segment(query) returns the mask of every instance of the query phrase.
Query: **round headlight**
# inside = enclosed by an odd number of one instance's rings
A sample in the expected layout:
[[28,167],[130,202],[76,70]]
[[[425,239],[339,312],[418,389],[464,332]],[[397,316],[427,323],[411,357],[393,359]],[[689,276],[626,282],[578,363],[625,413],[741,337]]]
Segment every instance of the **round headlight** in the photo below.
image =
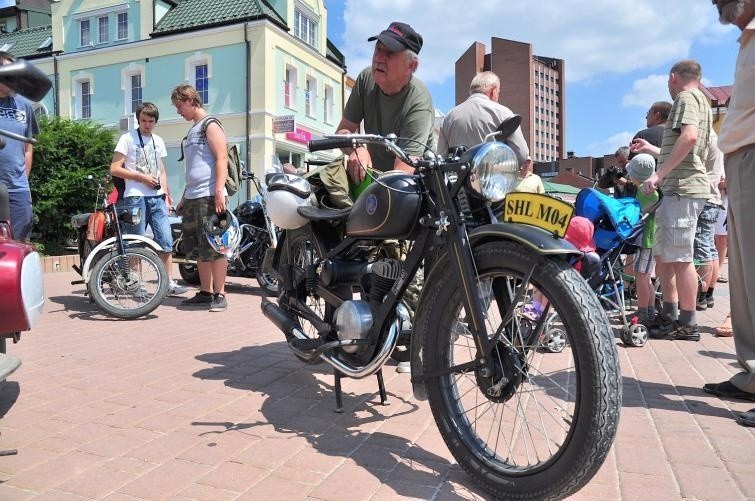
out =
[[470,178],[470,183],[473,190],[489,201],[496,202],[503,200],[507,193],[513,189],[516,185],[519,167],[516,155],[511,148],[502,143],[492,142],[480,146],[475,153],[471,163],[472,172]]

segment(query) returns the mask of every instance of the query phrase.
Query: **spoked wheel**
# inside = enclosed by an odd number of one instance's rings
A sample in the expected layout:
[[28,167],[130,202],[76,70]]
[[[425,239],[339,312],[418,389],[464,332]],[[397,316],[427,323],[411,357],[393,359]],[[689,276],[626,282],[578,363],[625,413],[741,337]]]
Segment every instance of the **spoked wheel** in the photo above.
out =
[[89,279],[88,286],[90,296],[101,310],[114,317],[125,319],[133,319],[149,314],[160,304],[166,295],[168,287],[168,276],[165,266],[156,254],[150,250],[139,248],[130,248],[122,255],[115,251],[105,255],[98,260]]
[[270,274],[263,272],[261,268],[256,272],[256,278],[260,287],[269,295],[273,296],[277,296],[279,291],[278,283],[276,279]]
[[[572,494],[589,481],[604,461],[615,435],[621,403],[621,386],[617,351],[609,323],[594,293],[580,276],[564,262],[546,259],[511,242],[494,242],[479,246],[474,252],[478,276],[478,292],[485,309],[486,328],[493,346],[488,365],[472,363],[479,358],[462,300],[462,289],[453,273],[434,273],[426,284],[415,333],[423,338],[423,374],[437,373],[454,366],[471,364],[452,373],[426,379],[429,403],[442,436],[457,461],[480,485],[496,497],[506,499],[555,499]],[[522,279],[533,269],[532,282],[550,303],[550,310],[557,318],[564,342],[560,352],[546,352],[542,349],[542,327],[521,316],[526,301],[516,301],[517,296],[526,298],[528,285]],[[502,321],[507,312],[513,313],[505,325]]]
[[[333,307],[327,304],[325,300],[307,287],[306,273],[307,265],[318,259],[322,254],[320,243],[305,229],[287,231],[281,258],[281,266],[292,265],[292,271],[295,289],[288,291],[281,289],[279,294],[281,298],[280,306],[286,308],[298,321],[303,333],[310,339],[319,339],[319,334],[316,323],[329,319],[333,312]],[[294,295],[306,308],[295,307],[290,305],[287,295]],[[303,359],[296,354],[297,358]]]

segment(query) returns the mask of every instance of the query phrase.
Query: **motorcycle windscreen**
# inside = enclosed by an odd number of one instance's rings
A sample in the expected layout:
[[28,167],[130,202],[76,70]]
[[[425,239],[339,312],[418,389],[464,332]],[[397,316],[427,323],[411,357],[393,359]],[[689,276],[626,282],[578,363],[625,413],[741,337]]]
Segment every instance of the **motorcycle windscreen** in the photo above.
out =
[[6,65],[0,66],[0,82],[19,94],[20,94],[32,101],[39,101],[43,99],[52,86],[52,82],[45,73],[33,65],[24,60],[17,60],[16,62]]

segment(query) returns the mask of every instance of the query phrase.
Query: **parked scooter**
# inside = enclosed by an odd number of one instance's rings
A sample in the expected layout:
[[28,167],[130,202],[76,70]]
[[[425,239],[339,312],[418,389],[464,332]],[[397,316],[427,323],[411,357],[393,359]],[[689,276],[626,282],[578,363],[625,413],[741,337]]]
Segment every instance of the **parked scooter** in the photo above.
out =
[[[97,195],[94,212],[74,215],[71,219],[72,225],[77,229],[80,264],[72,267],[83,277],[70,283],[75,284],[86,284],[89,297],[104,312],[117,318],[134,319],[148,314],[157,308],[167,294],[169,282],[167,270],[158,255],[162,250],[159,245],[147,236],[122,233],[121,223],[137,224],[142,216],[140,209],[117,209],[114,200],[105,197],[105,185],[89,176],[89,180],[97,184]],[[99,208],[101,196],[103,200],[103,207]]]
[[[233,212],[239,222],[241,231],[241,242],[237,250],[228,261],[228,276],[256,278],[260,286],[267,294],[277,295],[278,291],[277,280],[271,275],[263,271],[263,263],[269,249],[274,249],[277,243],[277,236],[279,231],[272,223],[267,215],[266,204],[264,198],[266,191],[266,183],[249,171],[242,171],[242,179],[249,180],[255,185],[258,195],[240,204]],[[171,221],[174,242],[173,251],[173,262],[178,263],[180,276],[188,283],[192,285],[199,285],[200,281],[196,261],[186,257],[186,251],[182,236],[181,219],[176,218]]]

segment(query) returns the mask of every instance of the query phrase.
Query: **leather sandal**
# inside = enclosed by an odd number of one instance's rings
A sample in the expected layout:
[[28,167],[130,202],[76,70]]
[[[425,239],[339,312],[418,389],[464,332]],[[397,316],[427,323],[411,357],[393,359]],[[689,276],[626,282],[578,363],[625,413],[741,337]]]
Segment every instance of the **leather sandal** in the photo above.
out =
[[733,330],[731,322],[731,317],[727,316],[723,323],[719,327],[715,328],[714,332],[717,337],[733,337]]

